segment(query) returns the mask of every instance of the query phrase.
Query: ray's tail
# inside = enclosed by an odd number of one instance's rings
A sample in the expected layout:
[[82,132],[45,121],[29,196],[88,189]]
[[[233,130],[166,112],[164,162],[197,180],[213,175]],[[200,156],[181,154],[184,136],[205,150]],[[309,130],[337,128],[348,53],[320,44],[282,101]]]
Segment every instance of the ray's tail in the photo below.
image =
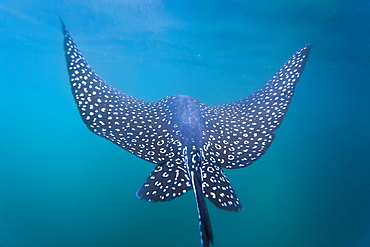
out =
[[198,217],[200,230],[200,234],[203,247],[209,247],[211,243],[212,245],[214,240],[213,238],[213,234],[210,219],[206,203],[205,198],[202,191],[201,178],[201,174],[198,172],[192,172],[193,185],[196,201],[198,213]]
[[196,151],[191,154],[190,158],[191,161],[188,167],[192,182],[197,207],[199,224],[201,241],[203,247],[208,247],[214,242],[212,229],[209,215],[204,195],[202,187],[202,179],[201,168],[200,170],[202,160],[200,152]]

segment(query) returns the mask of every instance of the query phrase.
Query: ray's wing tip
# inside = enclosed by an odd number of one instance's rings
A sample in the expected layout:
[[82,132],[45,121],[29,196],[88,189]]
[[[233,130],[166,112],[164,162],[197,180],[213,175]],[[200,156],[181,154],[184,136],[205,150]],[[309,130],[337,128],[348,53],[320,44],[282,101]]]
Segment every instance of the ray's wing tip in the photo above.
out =
[[62,30],[64,34],[68,34],[68,31],[64,22],[62,18],[59,16],[59,17],[61,24]]
[[65,25],[63,19],[62,20],[61,16],[59,16],[60,22],[61,20],[62,27],[66,26]]
[[304,46],[297,52],[302,53],[310,54],[309,53],[312,47],[312,44],[308,44]]
[[311,48],[312,48],[312,44],[307,44],[297,51],[293,56],[293,58],[299,58],[302,59],[298,62],[301,64],[301,70],[302,72],[304,68],[309,56]]

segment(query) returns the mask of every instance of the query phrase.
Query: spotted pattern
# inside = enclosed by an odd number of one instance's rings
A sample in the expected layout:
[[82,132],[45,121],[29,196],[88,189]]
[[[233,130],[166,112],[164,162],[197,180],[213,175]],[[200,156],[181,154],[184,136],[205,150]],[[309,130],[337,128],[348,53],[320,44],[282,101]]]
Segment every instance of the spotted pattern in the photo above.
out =
[[217,163],[210,163],[206,160],[201,167],[201,172],[203,192],[204,196],[207,198],[215,205],[219,208],[227,210],[236,212],[244,208],[243,207],[239,199],[233,189],[230,183],[222,169]]
[[173,136],[173,128],[171,128],[171,113],[168,108],[167,104],[169,97],[154,103],[149,103],[126,94],[119,91],[100,78],[95,72],[87,63],[77,48],[67,31],[66,34],[65,46],[69,73],[73,94],[82,119],[90,130],[96,134],[109,140],[139,157],[156,164],[161,163],[178,158],[178,149]]
[[142,187],[138,190],[136,194],[138,198],[150,201],[168,201],[183,194],[192,189],[191,181],[186,168],[184,162],[180,162],[179,164],[175,164],[168,162],[157,166],[150,175],[147,179]]
[[205,151],[209,154],[211,163],[216,163],[225,168],[241,168],[249,165],[263,155],[272,142],[275,136],[273,132],[279,127],[287,111],[293,95],[295,87],[301,76],[309,53],[310,46],[305,46],[293,55],[268,83],[249,96],[240,100],[226,104],[208,108],[209,120],[206,127],[208,136],[208,141],[204,147]]
[[169,201],[193,189],[196,197],[203,245],[207,246],[213,239],[212,231],[204,197],[208,198],[217,207],[230,211],[238,211],[243,208],[223,170],[246,167],[261,157],[271,144],[275,136],[273,132],[280,126],[290,104],[296,85],[300,78],[309,54],[310,46],[303,47],[290,58],[272,79],[250,96],[227,104],[210,107],[189,96],[181,95],[169,96],[159,101],[152,103],[144,101],[119,91],[103,80],[90,66],[83,57],[63,23],[65,51],[72,92],[82,120],[92,132],[112,142],[133,154],[157,165],[137,193],[138,198],[150,201]]

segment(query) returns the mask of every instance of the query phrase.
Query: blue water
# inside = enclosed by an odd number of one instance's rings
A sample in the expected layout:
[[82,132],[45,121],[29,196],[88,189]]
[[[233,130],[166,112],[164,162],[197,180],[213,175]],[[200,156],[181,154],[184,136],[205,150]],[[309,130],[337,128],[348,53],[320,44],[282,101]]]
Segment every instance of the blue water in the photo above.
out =
[[109,142],[89,132],[80,119],[70,91],[62,43],[63,37],[58,16],[62,17],[83,54],[95,70],[112,85],[124,92],[148,101],[156,101],[168,95],[185,94],[193,96],[209,105],[226,103],[249,95],[265,83],[296,50],[308,43],[313,44],[311,55],[288,113],[271,147],[265,155],[250,167],[225,172],[246,209],[238,213],[225,212],[208,203],[217,247],[263,246],[370,246],[370,133],[370,57],[370,2],[365,0],[345,1],[313,0],[301,1],[183,1],[105,0],[33,1],[1,0],[0,5],[0,137],[0,246],[159,246],[200,246],[197,217],[194,196],[190,193],[167,203],[149,203],[137,199],[135,193],[155,166],[128,153]]

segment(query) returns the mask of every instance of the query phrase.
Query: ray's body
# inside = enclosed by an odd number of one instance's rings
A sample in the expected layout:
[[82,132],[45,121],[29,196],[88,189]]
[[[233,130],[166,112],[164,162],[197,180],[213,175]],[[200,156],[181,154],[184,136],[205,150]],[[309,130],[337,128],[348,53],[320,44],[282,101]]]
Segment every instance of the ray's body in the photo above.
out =
[[311,46],[303,47],[291,57],[272,79],[250,96],[227,104],[210,107],[189,96],[179,95],[169,96],[159,101],[152,103],[144,101],[119,91],[106,82],[90,67],[77,48],[63,23],[64,44],[67,63],[73,95],[83,121],[92,132],[107,139],[131,153],[156,165],[156,167],[137,192],[137,198],[154,202],[171,200],[193,189],[197,205],[202,245],[206,247],[213,243],[213,235],[205,199],[206,197],[216,206],[227,211],[238,211],[243,208],[224,173],[222,168],[234,169],[248,166],[264,154],[274,138],[274,131],[279,127],[288,108],[296,85],[303,71]]

